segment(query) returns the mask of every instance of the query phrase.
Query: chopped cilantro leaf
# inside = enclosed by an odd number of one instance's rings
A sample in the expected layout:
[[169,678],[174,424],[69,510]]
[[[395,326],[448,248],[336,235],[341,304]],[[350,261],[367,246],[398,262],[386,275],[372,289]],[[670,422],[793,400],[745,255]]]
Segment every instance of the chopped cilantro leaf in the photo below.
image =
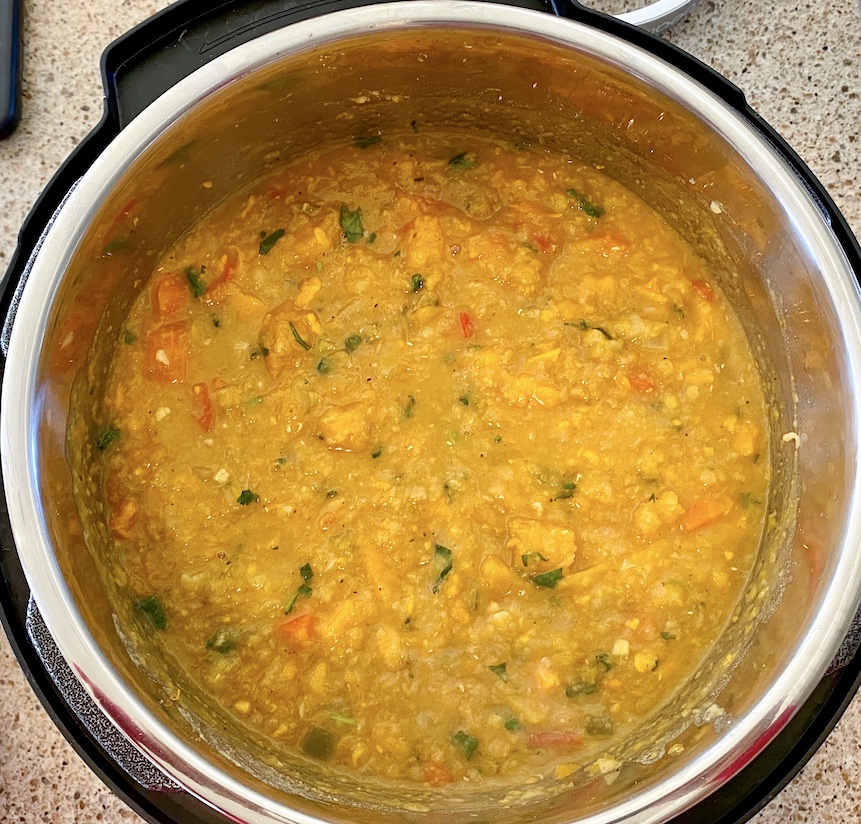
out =
[[100,433],[96,441],[96,446],[99,451],[105,451],[121,434],[119,429],[113,426],[109,426]]
[[451,550],[441,545],[435,544],[435,555],[437,566],[440,570],[432,591],[437,594],[444,579],[451,571],[453,567],[452,554]]
[[512,731],[516,731],[521,729],[521,725],[517,718],[513,715],[507,712],[504,716],[504,725],[507,730]]
[[470,398],[466,395],[461,395],[458,400],[461,404],[465,406],[469,406],[470,402]]
[[565,687],[565,693],[566,697],[571,698],[583,695],[589,695],[593,694],[597,691],[598,687],[596,683],[587,681],[580,681]]
[[507,669],[505,661],[498,664],[489,666],[489,670],[499,677],[501,681],[506,682],[508,681]]
[[318,373],[324,375],[330,372],[332,367],[332,363],[330,359],[325,357],[319,361],[316,368]]
[[459,730],[451,736],[451,742],[461,749],[469,762],[480,744],[477,738],[468,734],[464,730]]
[[556,495],[556,500],[563,499],[568,499],[572,497],[577,488],[575,482],[568,480],[563,480],[559,491]]
[[606,672],[612,669],[614,665],[613,659],[609,653],[603,652],[605,653],[600,653],[595,656],[595,660],[603,667]]
[[662,631],[660,634],[662,639],[667,641],[672,640],[676,640],[677,636],[668,631]]
[[138,340],[135,334],[129,330],[125,330],[123,334],[123,342],[128,345],[134,344]]
[[347,352],[350,353],[354,352],[362,343],[362,337],[357,334],[353,334],[348,337],[345,341],[344,345]]
[[291,320],[288,324],[291,331],[293,337],[296,342],[306,351],[311,349],[311,345],[304,340]]
[[464,152],[452,157],[449,161],[449,166],[454,169],[459,170],[471,170],[477,167],[478,163],[474,156],[470,153]]
[[521,556],[521,560],[524,567],[528,567],[530,562],[546,561],[549,560],[539,552],[535,551],[530,553],[522,554]]
[[248,489],[241,490],[242,491],[237,499],[237,503],[244,506],[254,503],[259,502],[259,495]]
[[382,447],[377,447],[371,454],[372,459],[375,459],[381,456],[383,451]]
[[310,581],[313,577],[314,573],[309,563],[305,563],[299,570],[300,574],[304,581]]
[[198,298],[202,296],[206,290],[206,284],[202,281],[201,276],[205,270],[202,266],[199,271],[191,267],[190,267],[186,269],[185,273],[187,281],[194,297]]
[[536,586],[553,589],[558,582],[562,579],[563,575],[562,568],[542,573],[537,575],[532,579]]
[[407,403],[404,408],[403,413],[403,418],[409,419],[413,417],[414,412],[416,404],[416,400],[413,395],[409,395]]
[[363,237],[364,233],[364,228],[361,217],[361,208],[351,211],[345,203],[340,206],[339,220],[341,227],[346,239],[349,243],[355,243]]
[[145,615],[154,628],[161,630],[167,629],[167,617],[160,599],[155,595],[150,595],[136,601],[134,605],[135,610]]
[[410,285],[412,292],[417,292],[421,290],[424,286],[424,279],[420,273],[416,273],[411,276]]
[[588,716],[585,727],[586,733],[592,736],[603,736],[610,735],[613,731],[614,726],[611,718],[604,716]]
[[577,202],[578,207],[586,214],[590,217],[596,218],[600,218],[605,212],[604,208],[592,202],[583,195],[574,189],[571,188],[566,190],[566,194]]
[[282,227],[265,236],[259,243],[259,255],[263,256],[268,254],[280,239],[284,236],[285,231]]

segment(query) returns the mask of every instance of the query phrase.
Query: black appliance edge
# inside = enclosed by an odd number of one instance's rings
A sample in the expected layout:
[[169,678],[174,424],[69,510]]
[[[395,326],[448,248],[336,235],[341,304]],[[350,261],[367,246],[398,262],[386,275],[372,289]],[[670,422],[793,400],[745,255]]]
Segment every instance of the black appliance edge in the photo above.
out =
[[[328,12],[390,0],[229,0],[213,3],[203,0],[180,0],[123,35],[106,49],[100,62],[106,103],[101,121],[69,156],[40,195],[23,224],[10,264],[0,281],[0,319],[8,313],[15,289],[46,226],[69,191],[121,129],[166,89],[221,54],[268,31]],[[156,793],[137,786],[108,756],[75,716],[30,643],[25,628],[29,590],[15,550],[4,495],[0,507],[0,621],[33,690],[60,731],[100,779],[141,816],[153,824],[222,824],[225,819],[188,794]],[[856,650],[845,666],[824,677],[809,698],[771,743],[747,766],[697,806],[673,819],[674,824],[742,824],[772,800],[795,776],[827,738],[861,684],[861,654]],[[578,21],[639,46],[678,68],[713,92],[743,116],[781,155],[816,202],[861,282],[861,250],[847,223],[820,182],[787,143],[748,104],[738,88],[693,56],[652,34],[581,6],[576,0],[484,0],[529,8]],[[0,377],[6,363],[0,358]]]

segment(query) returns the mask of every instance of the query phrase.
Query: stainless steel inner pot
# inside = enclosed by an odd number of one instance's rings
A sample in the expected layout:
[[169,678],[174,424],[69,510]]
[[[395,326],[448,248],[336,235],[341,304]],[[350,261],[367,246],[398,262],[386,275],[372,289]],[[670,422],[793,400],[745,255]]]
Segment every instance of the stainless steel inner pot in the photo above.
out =
[[[85,174],[57,213],[31,261],[9,341],[0,426],[4,478],[15,539],[33,596],[62,654],[105,714],[159,767],[189,791],[240,822],[446,821],[657,822],[689,808],[731,777],[777,734],[819,681],[843,638],[861,599],[858,486],[861,301],[852,266],[820,206],[779,151],[738,110],[673,66],[637,46],[585,25],[501,5],[418,0],[339,12],[268,34],[216,59],[168,91],[119,134]],[[412,121],[427,129],[475,131],[563,151],[601,167],[659,210],[707,259],[745,324],[772,408],[770,516],[755,569],[731,622],[685,688],[631,740],[563,779],[552,776],[518,787],[493,782],[428,791],[342,774],[258,740],[215,709],[139,633],[122,589],[123,574],[109,554],[98,474],[84,447],[115,330],[157,259],[203,212],[275,165],[322,142],[409,130]],[[118,215],[133,196],[139,201],[138,220],[122,251],[106,247]],[[69,417],[72,396],[81,412]]]

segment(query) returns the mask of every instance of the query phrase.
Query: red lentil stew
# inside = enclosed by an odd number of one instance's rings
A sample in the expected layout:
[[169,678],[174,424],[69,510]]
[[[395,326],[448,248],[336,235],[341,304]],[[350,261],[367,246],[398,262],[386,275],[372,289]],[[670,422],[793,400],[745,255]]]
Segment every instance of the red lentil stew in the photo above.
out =
[[360,135],[353,144],[323,148],[279,168],[207,215],[160,261],[119,332],[101,412],[108,425],[97,434],[113,543],[141,624],[208,694],[251,729],[310,757],[384,778],[435,785],[554,770],[560,775],[636,730],[685,683],[729,621],[759,547],[769,481],[766,413],[759,373],[743,330],[703,260],[644,202],[596,168],[542,149],[448,134],[409,133],[399,136]]

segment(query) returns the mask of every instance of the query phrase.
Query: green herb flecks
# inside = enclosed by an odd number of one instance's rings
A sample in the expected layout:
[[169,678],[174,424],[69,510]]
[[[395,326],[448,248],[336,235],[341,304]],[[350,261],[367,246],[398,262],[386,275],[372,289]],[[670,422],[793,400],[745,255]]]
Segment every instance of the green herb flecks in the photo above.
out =
[[609,671],[613,668],[614,664],[612,657],[609,653],[603,652],[605,653],[600,653],[595,656],[596,662],[601,665],[605,672]]
[[382,455],[383,449],[380,445],[379,447],[375,448],[373,452],[371,454],[372,459],[376,459],[380,457]]
[[503,713],[503,716],[505,729],[511,731],[517,731],[521,729],[521,725],[518,719],[512,714],[509,712]]
[[349,353],[353,353],[362,343],[362,337],[357,334],[353,334],[346,338],[344,345],[345,350]]
[[125,330],[123,333],[123,343],[127,345],[132,345],[137,342],[137,337],[134,333],[129,330]]
[[292,335],[295,341],[306,351],[311,349],[311,345],[303,339],[298,331],[292,321],[288,321],[288,325]]
[[299,569],[299,573],[303,580],[303,582],[292,595],[288,599],[283,610],[285,615],[289,614],[294,608],[299,598],[310,597],[313,591],[309,584],[313,577],[313,571],[310,564],[306,563]]
[[468,395],[461,395],[458,399],[461,404],[465,406],[469,406],[470,404],[470,399]]
[[591,201],[585,196],[572,188],[566,189],[566,194],[575,200],[579,208],[588,216],[596,219],[601,217],[605,212],[604,208],[597,204]]
[[237,503],[244,506],[254,503],[259,502],[260,496],[248,489],[243,489],[237,499]]
[[468,734],[464,730],[459,730],[451,736],[451,742],[461,749],[467,761],[471,760],[479,745],[479,740],[475,737]]
[[96,440],[96,446],[99,451],[104,451],[115,442],[122,432],[115,426],[109,426],[100,432]]
[[261,357],[266,358],[269,354],[269,349],[266,347],[260,347],[253,350],[249,353],[249,359],[253,360]]
[[267,255],[284,235],[285,231],[282,227],[265,236],[260,242],[259,245],[259,255],[263,256]]
[[382,137],[379,135],[363,135],[354,137],[354,144],[361,148],[366,148],[378,144],[382,141]]
[[306,735],[302,742],[302,750],[308,755],[322,761],[327,761],[332,755],[334,751],[336,743],[336,738],[333,733],[320,727],[313,727]]
[[358,242],[364,236],[364,228],[361,215],[361,208],[356,208],[353,212],[345,203],[340,206],[339,221],[346,240],[350,243]]
[[535,550],[534,552],[526,553],[521,555],[521,560],[524,567],[528,567],[530,563],[536,563],[542,561],[546,562],[548,559],[539,552]]
[[186,269],[185,273],[187,281],[194,297],[199,299],[205,292],[207,287],[201,277],[205,272],[205,267],[201,266],[199,270],[190,267]]
[[329,714],[330,718],[336,722],[352,726],[358,726],[358,721],[351,717],[347,716],[334,712]]
[[325,357],[318,362],[316,369],[319,374],[324,375],[329,374],[332,368],[332,362],[330,358]]
[[762,504],[762,501],[753,496],[752,492],[746,491],[740,492],[738,498],[741,505],[746,508],[753,506],[758,506]]
[[403,417],[406,419],[410,419],[413,417],[416,405],[416,400],[413,395],[409,395],[407,402],[403,410]]
[[150,595],[136,601],[133,608],[144,615],[155,629],[160,630],[165,630],[168,624],[166,614],[160,599],[155,595]]
[[570,499],[574,494],[577,488],[576,483],[570,480],[563,480],[560,486],[560,489],[555,496],[555,500],[560,500]]
[[234,630],[227,628],[219,628],[206,642],[207,648],[215,651],[221,654],[226,654],[234,649],[236,644],[236,634]]
[[507,683],[508,680],[507,667],[505,662],[497,664],[488,666],[489,670],[495,674],[500,680]]
[[420,273],[416,273],[411,276],[410,282],[410,287],[413,292],[416,293],[423,289],[424,285],[424,279]]
[[102,255],[108,256],[129,250],[131,246],[130,238],[122,236],[120,237],[116,237],[109,241],[102,250]]
[[452,157],[449,161],[449,166],[453,169],[461,171],[465,171],[474,169],[478,166],[478,162],[473,154],[467,152],[463,152]]
[[443,581],[453,568],[452,551],[441,545],[435,544],[435,555],[436,565],[439,570],[436,581],[432,589],[433,593],[437,593]]
[[573,684],[570,684],[565,687],[565,693],[566,697],[571,698],[593,694],[598,690],[598,686],[595,682],[587,681],[580,681]]
[[536,586],[546,588],[553,589],[562,578],[563,576],[562,568],[557,569],[539,574],[533,577],[532,581]]
[[367,240],[368,244],[373,244],[377,238],[377,234],[372,232],[368,235]]
[[614,727],[612,719],[605,716],[588,716],[585,727],[586,732],[591,736],[602,737],[612,734]]
[[661,631],[660,635],[663,640],[668,641],[674,640],[678,637],[676,635],[668,631]]

